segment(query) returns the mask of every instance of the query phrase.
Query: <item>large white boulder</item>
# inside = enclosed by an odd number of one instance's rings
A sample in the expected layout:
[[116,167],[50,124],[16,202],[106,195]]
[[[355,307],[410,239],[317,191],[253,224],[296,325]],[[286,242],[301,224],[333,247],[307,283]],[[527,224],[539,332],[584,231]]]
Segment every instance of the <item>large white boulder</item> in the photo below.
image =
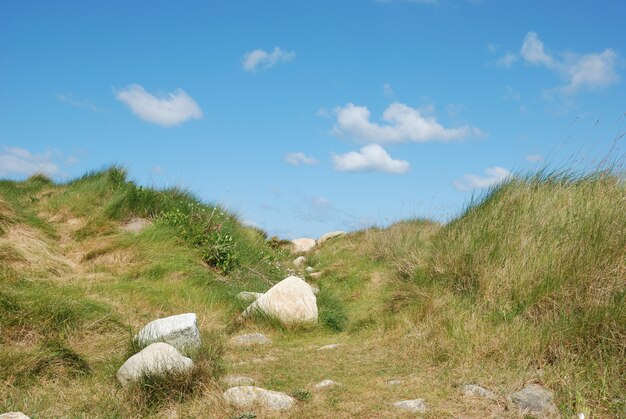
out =
[[257,405],[269,410],[280,411],[284,411],[292,408],[295,403],[295,399],[283,393],[267,390],[259,387],[249,386],[238,386],[226,390],[223,395],[225,400],[231,404],[241,408],[249,408]]
[[249,306],[246,309],[243,313],[244,317],[255,312],[261,312],[278,319],[285,324],[309,322],[316,322],[318,317],[318,310],[316,298],[310,285],[306,283],[303,279],[293,276],[289,276],[275,285]]
[[337,237],[343,236],[347,234],[345,231],[333,231],[325,234],[320,237],[317,241],[317,245],[320,245],[327,241]]
[[119,382],[124,385],[131,381],[136,380],[147,374],[164,374],[170,372],[185,372],[190,370],[193,366],[193,360],[184,356],[174,347],[166,343],[158,342],[148,346],[138,353],[129,358],[119,369],[116,376]]
[[21,412],[9,412],[1,414],[0,415],[0,419],[30,419],[30,417]]
[[292,245],[292,251],[295,253],[304,253],[308,252],[313,249],[316,245],[316,240],[311,238],[299,238],[291,241]]
[[158,319],[150,322],[134,337],[135,341],[142,346],[148,345],[155,342],[164,342],[169,344],[180,350],[191,350],[196,349],[201,346],[201,339],[197,324],[197,319],[195,313],[187,313]]

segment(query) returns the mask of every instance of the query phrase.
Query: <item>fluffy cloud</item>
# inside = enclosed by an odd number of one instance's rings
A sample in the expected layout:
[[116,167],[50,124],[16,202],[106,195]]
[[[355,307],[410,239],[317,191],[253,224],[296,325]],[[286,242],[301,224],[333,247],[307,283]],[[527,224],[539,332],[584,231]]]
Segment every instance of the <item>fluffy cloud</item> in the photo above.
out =
[[380,145],[374,144],[370,144],[361,148],[360,152],[351,152],[341,155],[332,155],[334,170],[341,171],[351,172],[364,171],[376,171],[399,174],[405,173],[409,170],[410,166],[407,161],[399,160],[394,160]]
[[351,103],[335,109],[336,123],[333,129],[333,133],[338,136],[350,137],[363,142],[384,143],[441,141],[461,140],[472,135],[481,135],[480,130],[474,127],[468,126],[453,128],[445,128],[432,116],[427,115],[431,109],[421,110],[397,102],[390,105],[383,113],[382,119],[386,124],[380,124],[370,121],[371,114],[367,107],[355,105]]
[[611,49],[607,49],[601,52],[581,54],[573,53],[553,54],[547,52],[543,43],[535,32],[528,32],[525,37],[522,46],[518,55],[508,52],[496,63],[503,67],[510,67],[519,58],[530,64],[545,67],[557,74],[568,83],[555,89],[558,92],[565,94],[573,94],[581,90],[594,90],[604,88],[615,82],[619,79],[615,69],[618,55]]
[[485,176],[481,176],[470,174],[463,176],[463,178],[453,182],[454,187],[458,190],[465,192],[492,186],[499,183],[507,178],[511,175],[511,172],[501,167],[492,167],[485,170]]
[[42,173],[48,175],[53,175],[59,173],[59,168],[53,160],[55,156],[53,152],[47,150],[45,153],[35,154],[26,149],[15,147],[7,147],[0,154],[0,176],[19,175],[23,175],[28,176],[37,173]]
[[262,49],[258,49],[245,53],[243,60],[243,67],[245,71],[252,72],[259,68],[263,68],[267,69],[272,67],[279,62],[289,62],[294,60],[296,56],[295,51],[285,51],[278,47],[275,47],[272,52],[268,52]]
[[145,121],[168,127],[179,125],[191,119],[200,119],[202,116],[202,112],[196,101],[180,88],[173,93],[169,93],[158,97],[148,92],[140,85],[134,84],[116,92],[116,98],[120,101],[127,105],[136,116]]
[[303,165],[314,165],[320,163],[316,158],[306,156],[303,152],[293,152],[291,153],[287,153],[284,157],[284,161],[289,164],[294,166]]

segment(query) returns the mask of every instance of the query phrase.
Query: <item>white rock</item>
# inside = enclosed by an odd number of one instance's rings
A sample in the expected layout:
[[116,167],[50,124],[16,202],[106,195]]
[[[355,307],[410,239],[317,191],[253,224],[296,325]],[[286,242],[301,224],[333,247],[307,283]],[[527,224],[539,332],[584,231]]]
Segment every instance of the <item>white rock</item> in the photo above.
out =
[[150,345],[128,359],[120,368],[117,372],[117,378],[123,386],[129,381],[136,380],[146,374],[163,374],[167,372],[184,372],[190,370],[193,366],[193,360],[184,356],[174,347],[166,343],[158,342]]
[[304,253],[308,252],[313,249],[316,245],[315,239],[309,238],[299,238],[291,241],[292,245],[292,249],[294,253]]
[[237,298],[242,301],[246,302],[250,302],[254,301],[263,295],[263,293],[244,291],[237,294]]
[[314,295],[318,295],[320,291],[319,287],[315,285],[309,284],[310,287]]
[[490,399],[495,399],[496,397],[495,393],[494,393],[489,390],[477,385],[473,384],[466,384],[462,386],[463,395],[468,396],[473,396],[482,397]]
[[245,408],[249,408],[258,405],[267,409],[277,411],[283,411],[291,409],[295,403],[295,399],[283,393],[272,391],[257,387],[251,386],[238,386],[226,390],[223,395],[225,400],[229,403],[238,407]]
[[553,402],[553,394],[549,391],[541,386],[536,384],[530,384],[521,390],[513,393],[509,396],[512,402],[517,406],[519,410],[525,414],[544,416],[556,415],[558,411],[557,407]]
[[336,343],[335,344],[331,344],[325,345],[321,347],[320,347],[316,350],[326,350],[335,349],[340,346],[342,346],[342,344]]
[[309,266],[307,266],[305,270],[305,272],[310,274],[311,273],[315,272],[315,269],[313,267]]
[[229,388],[239,386],[251,386],[255,384],[255,380],[253,378],[243,375],[225,375],[221,380],[224,385]]
[[387,384],[391,386],[395,385],[399,385],[402,384],[402,381],[397,379],[393,379],[388,381],[387,380]]
[[315,296],[310,286],[302,278],[291,276],[281,281],[275,285],[262,296],[250,305],[242,314],[246,316],[258,311],[277,318],[282,322],[286,324],[305,322],[316,322],[318,317],[318,309]]
[[9,412],[1,414],[0,415],[0,419],[30,419],[30,417],[21,412]]
[[236,346],[266,345],[272,343],[271,339],[265,335],[260,333],[253,333],[249,334],[241,335],[230,338],[230,343]]
[[416,399],[412,400],[406,400],[397,402],[392,405],[398,409],[408,411],[414,413],[424,413],[427,409],[423,399]]
[[294,259],[293,263],[296,267],[300,268],[305,265],[307,260],[305,256],[300,256],[295,259]]
[[317,244],[320,245],[327,241],[337,237],[343,236],[347,234],[345,231],[333,231],[327,233],[323,235],[317,240]]
[[195,313],[188,313],[157,319],[147,324],[134,338],[136,342],[143,346],[156,342],[164,342],[169,344],[180,350],[196,349],[201,346],[201,340],[199,331],[197,325],[197,319]]
[[315,388],[319,389],[324,388],[335,386],[340,384],[329,379],[326,379],[324,380],[320,382],[315,385]]

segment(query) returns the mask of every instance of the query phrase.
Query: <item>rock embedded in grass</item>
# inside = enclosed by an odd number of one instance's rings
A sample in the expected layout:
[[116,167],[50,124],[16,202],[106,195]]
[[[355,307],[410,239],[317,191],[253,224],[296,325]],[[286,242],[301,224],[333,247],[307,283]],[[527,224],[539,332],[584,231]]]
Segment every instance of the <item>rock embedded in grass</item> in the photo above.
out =
[[252,386],[255,384],[255,380],[251,377],[243,375],[235,375],[231,374],[225,376],[221,378],[223,385],[228,388],[239,386]]
[[224,392],[223,397],[228,403],[241,408],[250,408],[256,405],[269,410],[278,411],[283,411],[291,409],[295,403],[295,399],[288,395],[283,393],[264,389],[259,387],[249,386],[239,386],[228,389]]
[[310,274],[311,273],[315,272],[315,269],[313,267],[309,266],[307,266],[305,270],[305,272]]
[[201,346],[201,340],[199,331],[197,325],[197,319],[195,313],[186,313],[162,318],[152,321],[145,326],[140,331],[133,339],[141,346],[145,346],[155,342],[164,342],[169,344],[182,351],[189,350],[195,350]]
[[299,238],[291,241],[292,245],[292,253],[306,253],[312,250],[316,245],[316,240],[311,238]]
[[402,381],[397,379],[387,380],[387,384],[391,386],[398,385],[402,384]]
[[261,297],[263,293],[244,291],[237,294],[237,299],[238,299],[245,302],[252,302],[256,300]]
[[265,335],[261,333],[253,333],[249,334],[246,334],[233,337],[229,341],[232,345],[237,346],[266,345],[273,343],[270,338]]
[[427,408],[425,403],[423,399],[415,399],[411,400],[406,400],[397,402],[392,405],[398,409],[408,411],[414,413],[422,413],[426,412]]
[[193,360],[184,356],[173,346],[162,342],[157,342],[148,346],[138,353],[129,358],[119,369],[116,376],[118,380],[122,385],[126,385],[130,381],[134,381],[139,379],[143,376],[149,374],[182,373],[189,371],[193,366]]
[[0,415],[0,419],[30,419],[30,417],[21,412],[9,412],[1,414]]
[[318,351],[321,350],[326,350],[335,349],[342,345],[343,344],[336,343],[334,344],[330,344],[322,346],[317,349]]
[[243,316],[248,316],[254,313],[261,313],[275,318],[285,324],[304,323],[316,322],[318,318],[318,310],[316,298],[309,284],[299,277],[289,276],[275,285],[254,302],[243,312]]
[[334,231],[323,234],[317,241],[317,245],[320,245],[329,240],[346,235],[347,233],[344,231]]
[[531,384],[518,391],[511,394],[509,397],[513,404],[524,414],[536,415],[543,417],[557,416],[558,410],[553,401],[553,394],[552,392],[537,384]]
[[336,382],[329,379],[325,379],[315,385],[316,390],[317,389],[321,389],[335,386],[340,385],[340,384]]
[[480,397],[491,399],[495,399],[496,397],[495,393],[485,388],[475,384],[464,384],[462,387],[462,391],[465,396],[469,396]]
[[293,263],[296,267],[300,268],[304,266],[305,265],[307,261],[306,257],[302,256],[300,256],[295,259],[294,259]]

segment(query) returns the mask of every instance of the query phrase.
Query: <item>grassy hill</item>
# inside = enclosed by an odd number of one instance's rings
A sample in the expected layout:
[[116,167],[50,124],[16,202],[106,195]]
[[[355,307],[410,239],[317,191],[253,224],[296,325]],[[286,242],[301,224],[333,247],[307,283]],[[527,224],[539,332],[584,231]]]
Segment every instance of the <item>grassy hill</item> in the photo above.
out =
[[[144,189],[127,180],[124,170],[115,167],[59,185],[40,175],[21,182],[0,181],[0,411],[20,410],[34,417],[161,417],[175,412],[181,417],[247,417],[224,403],[218,378],[229,372],[250,374],[261,387],[293,394],[300,400],[292,417],[399,417],[390,405],[396,400],[424,398],[429,408],[427,417],[519,417],[505,396],[533,381],[553,390],[558,407],[565,417],[581,411],[600,417],[620,417],[626,410],[626,187],[620,174],[599,172],[584,176],[542,174],[510,180],[469,205],[462,215],[444,225],[425,220],[408,220],[384,229],[368,229],[328,241],[308,255],[308,264],[324,273],[319,280],[298,272],[319,286],[320,325],[313,327],[284,327],[270,321],[240,320],[238,314],[247,306],[235,297],[242,290],[263,292],[296,269],[285,244],[241,223],[236,216],[215,205],[202,203],[186,191]],[[193,374],[171,383],[146,380],[124,389],[115,380],[115,371],[135,350],[130,339],[143,325],[156,318],[188,312],[197,313],[203,342]],[[246,331],[261,331],[274,339],[269,348],[242,349],[227,345],[228,337]],[[475,382],[499,394],[496,401],[462,396],[459,386]],[[342,383],[339,387],[317,392],[312,385],[326,378]],[[141,232],[132,232],[133,220],[150,220]],[[343,345],[334,351],[316,351],[319,346],[337,342]],[[391,379],[402,380],[402,385],[389,386]]]

